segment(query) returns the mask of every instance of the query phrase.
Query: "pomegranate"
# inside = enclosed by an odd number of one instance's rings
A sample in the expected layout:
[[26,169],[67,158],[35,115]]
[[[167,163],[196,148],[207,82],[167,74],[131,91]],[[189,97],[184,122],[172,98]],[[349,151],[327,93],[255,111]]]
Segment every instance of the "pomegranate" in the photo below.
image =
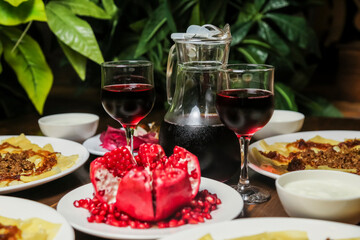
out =
[[180,147],[174,147],[174,153],[169,157],[165,156],[164,151],[160,145],[156,144],[145,143],[140,145],[138,155],[134,157],[127,147],[121,147],[108,152],[102,157],[95,159],[90,166],[90,176],[95,192],[95,196],[101,203],[113,204],[119,210],[138,220],[147,221],[158,221],[167,218],[178,209],[190,203],[197,194],[199,190],[201,173],[199,163],[197,157],[185,149]]

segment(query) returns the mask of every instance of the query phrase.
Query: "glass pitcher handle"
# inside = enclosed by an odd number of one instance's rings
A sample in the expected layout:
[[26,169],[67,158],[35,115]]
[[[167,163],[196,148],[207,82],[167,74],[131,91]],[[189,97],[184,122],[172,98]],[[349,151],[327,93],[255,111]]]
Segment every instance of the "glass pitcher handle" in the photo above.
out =
[[176,66],[176,56],[175,49],[176,45],[174,44],[170,49],[168,57],[167,65],[166,78],[166,84],[167,100],[169,104],[171,104],[173,96],[175,90],[173,86],[174,86],[173,80],[174,76],[173,73],[177,74],[176,73],[176,68],[174,70],[174,65]]

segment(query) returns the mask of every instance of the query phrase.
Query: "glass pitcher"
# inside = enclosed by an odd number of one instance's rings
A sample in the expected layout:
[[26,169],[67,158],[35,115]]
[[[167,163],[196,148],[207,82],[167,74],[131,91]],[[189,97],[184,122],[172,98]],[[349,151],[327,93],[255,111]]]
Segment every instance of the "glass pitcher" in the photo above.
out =
[[228,24],[222,29],[209,24],[201,26],[193,25],[189,27],[185,33],[173,33],[171,36],[175,43],[170,50],[169,54],[167,70],[167,98],[170,106],[165,116],[160,129],[160,143],[163,147],[167,155],[171,154],[174,147],[179,146],[183,147],[198,156],[203,173],[205,173],[218,165],[224,166],[229,162],[239,161],[238,156],[240,152],[235,134],[223,126],[216,112],[215,103],[217,80],[219,76],[219,69],[227,64],[231,40],[230,28]]

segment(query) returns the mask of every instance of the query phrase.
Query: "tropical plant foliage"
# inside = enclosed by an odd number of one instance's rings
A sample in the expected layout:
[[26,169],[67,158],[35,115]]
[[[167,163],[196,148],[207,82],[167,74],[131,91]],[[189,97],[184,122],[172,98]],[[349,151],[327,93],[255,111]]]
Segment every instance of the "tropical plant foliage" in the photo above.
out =
[[[37,111],[41,114],[47,97],[53,83],[53,75],[44,55],[41,47],[37,41],[27,33],[33,22],[44,22],[57,39],[59,44],[67,58],[77,73],[80,79],[85,80],[86,66],[87,58],[97,63],[103,62],[103,56],[90,24],[78,16],[83,16],[101,19],[110,19],[113,13],[115,6],[112,0],[107,0],[103,1],[103,8],[97,4],[89,0],[53,0],[46,4],[41,0],[0,0],[0,57],[3,53],[4,60],[14,71],[20,84],[35,107]],[[3,106],[6,99],[2,98]],[[0,67],[0,74],[2,71],[2,67]]]
[[191,24],[202,25],[208,23],[221,27],[226,23],[230,24],[233,37],[230,55],[230,62],[266,63],[274,65],[276,69],[276,106],[281,109],[302,110],[312,114],[334,116],[340,116],[340,112],[324,99],[317,99],[303,95],[303,90],[307,85],[316,67],[316,63],[321,58],[315,32],[309,27],[305,17],[306,10],[321,0],[210,0],[114,0],[51,0],[46,4],[41,0],[0,0],[0,13],[5,12],[5,17],[0,17],[0,55],[2,52],[6,63],[15,71],[19,82],[39,112],[41,112],[52,82],[53,77],[39,46],[25,31],[33,21],[44,21],[54,35],[68,60],[83,81],[86,77],[86,60],[100,64],[103,60],[130,59],[147,59],[155,63],[156,83],[160,95],[164,96],[166,66],[168,51],[173,43],[169,35],[174,32],[184,32]]
[[108,39],[117,39],[116,44],[107,45],[109,51],[105,51],[107,58],[116,59],[146,58],[154,62],[160,86],[165,86],[165,75],[168,51],[173,43],[169,35],[174,32],[184,32],[188,26],[193,24],[200,25],[210,23],[217,26],[223,27],[226,23],[230,23],[233,40],[230,55],[230,62],[266,63],[276,66],[276,107],[280,109],[301,110],[314,115],[341,116],[340,112],[326,100],[321,98],[315,101],[310,97],[305,96],[302,92],[309,82],[321,56],[318,41],[315,33],[306,20],[305,15],[307,9],[317,4],[321,4],[322,1],[310,0],[299,1],[291,0],[176,0],[139,1],[123,0],[117,4],[119,11],[116,17],[111,24]]

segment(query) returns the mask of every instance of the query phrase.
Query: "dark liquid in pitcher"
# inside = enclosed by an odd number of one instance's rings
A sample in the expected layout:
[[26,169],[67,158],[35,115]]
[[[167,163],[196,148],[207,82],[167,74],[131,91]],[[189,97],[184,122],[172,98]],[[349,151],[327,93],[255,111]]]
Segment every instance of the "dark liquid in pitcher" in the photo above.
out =
[[230,130],[221,124],[206,126],[199,125],[201,126],[180,125],[172,123],[163,120],[160,130],[159,136],[160,144],[164,149],[168,156],[172,154],[175,146],[181,146],[197,156],[199,160],[202,172],[202,176],[209,177],[222,181],[228,180],[240,167],[240,149],[238,140],[234,132]]

